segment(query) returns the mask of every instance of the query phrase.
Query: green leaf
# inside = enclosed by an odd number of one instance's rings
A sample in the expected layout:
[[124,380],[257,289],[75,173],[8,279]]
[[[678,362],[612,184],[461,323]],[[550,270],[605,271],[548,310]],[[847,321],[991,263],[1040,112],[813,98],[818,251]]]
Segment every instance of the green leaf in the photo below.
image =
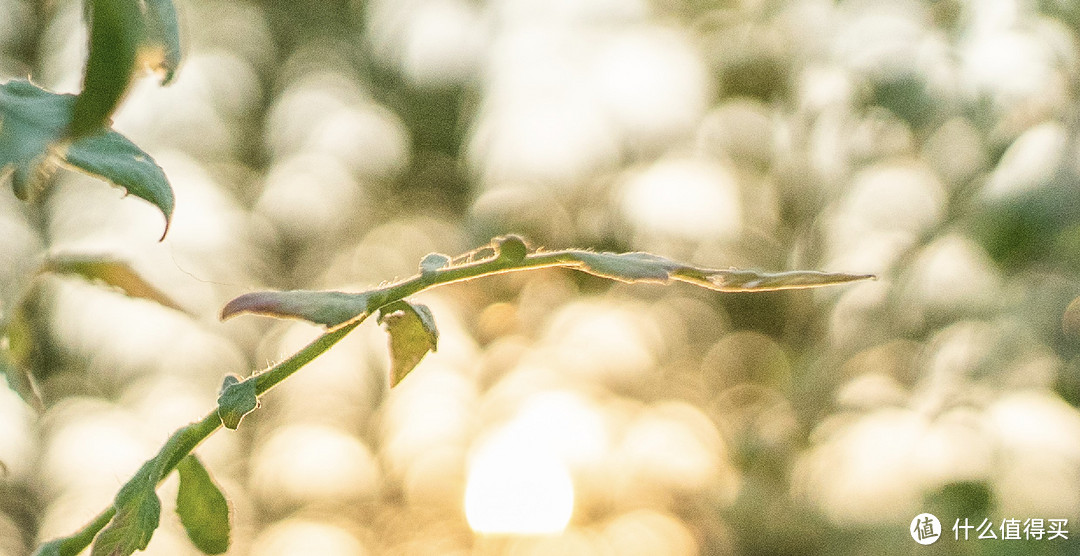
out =
[[872,275],[821,272],[817,271],[796,271],[771,273],[749,270],[729,269],[725,270],[704,268],[677,262],[654,254],[638,252],[628,253],[598,253],[583,251],[569,251],[569,255],[579,263],[567,265],[588,273],[614,280],[631,283],[640,282],[665,284],[674,281],[682,281],[717,291],[730,292],[768,291],[792,289],[800,289],[872,279]]
[[167,230],[174,206],[173,192],[163,171],[150,156],[115,131],[107,130],[70,142],[63,139],[63,131],[70,120],[76,96],[51,93],[26,81],[12,81],[0,85],[0,177],[9,172],[13,175],[13,186],[16,196],[24,200],[33,199],[61,164],[65,163],[74,168],[105,180],[158,207],[165,217]]
[[391,356],[391,387],[395,386],[403,380],[429,352],[436,351],[438,340],[438,331],[432,314],[427,306],[403,301],[398,301],[380,308],[379,322],[387,326]]
[[112,130],[83,138],[69,145],[65,153],[65,161],[73,167],[125,189],[128,193],[144,199],[160,209],[166,220],[162,239],[167,233],[175,203],[172,189],[164,172],[151,157],[122,135]]
[[49,149],[60,137],[70,118],[70,114],[75,97],[71,95],[57,95],[39,88],[26,81],[12,81],[0,85],[0,177],[11,172],[14,191],[19,199],[26,200],[42,189],[46,181],[58,167],[56,154]]
[[139,0],[89,0],[89,52],[82,90],[76,99],[67,135],[74,139],[91,135],[109,125],[111,115],[116,109],[132,78],[139,49],[143,42],[145,22]]
[[218,414],[224,426],[231,430],[235,430],[239,425],[243,417],[258,407],[258,400],[256,390],[256,383],[252,379],[241,381],[236,376],[228,375],[225,379],[218,400]]
[[130,297],[146,299],[176,310],[183,311],[173,300],[145,280],[126,262],[106,257],[78,255],[61,255],[48,258],[43,267],[43,271],[79,276],[91,281],[99,282],[118,289]]
[[369,302],[372,297],[370,293],[350,293],[331,291],[322,292],[314,291],[297,290],[281,292],[258,292],[242,295],[229,302],[222,310],[221,318],[226,319],[241,313],[252,313],[280,317],[298,318],[330,327],[335,327],[367,313]]
[[190,539],[196,547],[206,554],[222,554],[228,549],[230,532],[229,511],[226,499],[205,468],[195,455],[189,453],[177,466],[179,477],[179,487],[176,510]]
[[145,0],[146,14],[146,29],[145,46],[156,52],[151,67],[162,75],[161,83],[165,85],[171,82],[179,65],[182,56],[176,9],[171,0]]
[[116,513],[107,527],[97,534],[91,552],[91,556],[129,556],[137,550],[145,550],[160,521],[161,503],[155,491],[157,480],[155,469],[158,463],[156,459],[152,459],[145,463],[133,479],[124,485],[118,493],[114,501]]

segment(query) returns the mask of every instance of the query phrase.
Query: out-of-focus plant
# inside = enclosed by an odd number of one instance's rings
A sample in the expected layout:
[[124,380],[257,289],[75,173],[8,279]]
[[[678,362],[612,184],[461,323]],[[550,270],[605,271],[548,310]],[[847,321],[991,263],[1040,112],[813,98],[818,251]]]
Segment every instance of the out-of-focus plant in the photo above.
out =
[[[0,179],[10,175],[16,197],[34,203],[60,167],[64,166],[101,178],[155,205],[165,217],[164,239],[174,207],[174,194],[164,173],[151,156],[111,128],[111,118],[138,68],[144,64],[161,73],[163,85],[172,79],[180,60],[180,44],[174,8],[169,0],[152,0],[146,3],[124,0],[91,0],[86,3],[86,17],[90,23],[90,46],[82,91],[77,95],[51,93],[24,79],[0,84]],[[43,261],[42,271],[79,275],[117,287],[133,295],[172,304],[121,261],[93,256],[75,256]],[[31,284],[13,310],[0,306],[0,337],[8,338],[0,347],[0,367],[12,388],[37,407],[41,406],[30,374],[25,369],[22,355],[29,351],[18,343],[27,336],[19,332],[28,328],[25,311],[19,310],[35,292]]]
[[[161,503],[155,488],[175,470],[180,478],[176,509],[191,541],[204,553],[215,554],[228,550],[230,530],[228,502],[192,451],[222,426],[235,430],[245,415],[258,407],[260,396],[334,345],[373,314],[388,329],[391,355],[391,386],[398,384],[437,345],[438,333],[433,315],[426,306],[408,301],[408,297],[428,288],[507,272],[563,266],[621,282],[670,283],[677,280],[725,293],[807,288],[864,280],[870,276],[810,271],[771,273],[732,269],[718,270],[689,265],[648,253],[612,253],[581,250],[531,250],[521,238],[510,235],[456,258],[434,253],[422,258],[417,276],[360,293],[317,291],[260,292],[237,297],[222,310],[223,318],[246,312],[304,319],[328,327],[327,332],[284,361],[244,379],[226,376],[215,408],[199,421],[177,430],[155,456],[146,462],[116,495],[112,504],[75,534],[43,544],[36,554],[73,556],[92,544],[93,555],[127,555],[146,548],[160,520]],[[163,171],[148,154],[111,128],[111,118],[140,66],[148,66],[161,73],[163,85],[172,80],[181,59],[176,11],[170,0],[88,0],[86,4],[90,47],[81,92],[77,95],[54,94],[24,80],[0,84],[0,174],[10,175],[16,196],[33,203],[62,165],[100,177],[155,205],[165,215],[166,233],[174,204],[173,192]],[[122,261],[95,256],[68,255],[45,258],[41,271],[79,275],[120,289],[129,295],[176,307],[165,295],[148,284]],[[6,311],[0,324],[0,365],[12,387],[31,404],[42,405],[20,355],[30,350],[25,310]],[[23,296],[33,297],[32,285]]]

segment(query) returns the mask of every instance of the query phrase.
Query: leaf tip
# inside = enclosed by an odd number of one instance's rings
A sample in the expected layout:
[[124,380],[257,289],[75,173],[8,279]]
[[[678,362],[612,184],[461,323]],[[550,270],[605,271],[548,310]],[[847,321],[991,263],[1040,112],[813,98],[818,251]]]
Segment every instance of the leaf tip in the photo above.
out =
[[171,222],[171,215],[165,215],[165,224],[163,232],[158,241],[159,243],[164,241],[170,228]]
[[241,295],[231,300],[223,307],[219,316],[220,320],[225,321],[239,314],[247,312],[256,312],[258,308],[265,304],[264,296],[260,293],[256,292]]

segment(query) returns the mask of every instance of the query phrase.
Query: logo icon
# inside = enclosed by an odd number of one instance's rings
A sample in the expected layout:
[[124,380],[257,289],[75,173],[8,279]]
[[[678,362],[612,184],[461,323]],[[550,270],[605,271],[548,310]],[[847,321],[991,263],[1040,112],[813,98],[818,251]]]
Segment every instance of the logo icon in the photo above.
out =
[[910,533],[913,539],[918,543],[922,545],[928,545],[937,541],[942,532],[941,524],[937,517],[929,513],[921,513],[912,520],[910,527]]

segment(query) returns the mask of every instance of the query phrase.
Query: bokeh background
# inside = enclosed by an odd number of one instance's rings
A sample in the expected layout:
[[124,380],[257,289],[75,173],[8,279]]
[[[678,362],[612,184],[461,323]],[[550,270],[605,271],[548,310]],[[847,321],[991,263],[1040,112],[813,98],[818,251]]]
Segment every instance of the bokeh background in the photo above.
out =
[[[216,312],[233,296],[260,289],[361,289],[410,275],[427,252],[457,254],[513,231],[539,246],[651,251],[706,266],[872,272],[878,281],[813,291],[724,295],[687,286],[627,286],[559,269],[510,275],[424,292],[442,333],[439,349],[390,392],[385,334],[371,322],[272,393],[236,432],[221,431],[197,451],[232,501],[235,554],[553,555],[834,554],[1069,554],[1080,548],[1080,259],[1080,4],[1069,0],[455,0],[291,1],[179,0],[186,57],[175,84],[161,89],[151,77],[136,83],[115,119],[117,128],[155,156],[174,184],[177,200],[174,225],[160,244],[161,216],[151,206],[87,177],[65,172],[36,207],[22,204],[0,186],[0,306],[10,312],[29,285],[26,360],[47,407],[40,415],[8,390],[0,391],[0,554],[25,555],[38,541],[71,532],[108,504],[118,487],[177,428],[209,411],[225,373],[247,374],[293,352],[320,332],[311,325],[247,316],[220,324]],[[0,79],[26,78],[60,92],[77,92],[86,45],[79,1],[0,0]],[[33,274],[46,253],[122,258],[184,310],[170,309],[77,279]],[[1069,541],[954,541],[951,526],[963,520],[1002,519],[1069,519]],[[171,509],[175,478],[162,488],[166,512],[148,554],[196,554]],[[908,531],[911,518],[926,510],[946,523],[943,541],[917,548]]]

